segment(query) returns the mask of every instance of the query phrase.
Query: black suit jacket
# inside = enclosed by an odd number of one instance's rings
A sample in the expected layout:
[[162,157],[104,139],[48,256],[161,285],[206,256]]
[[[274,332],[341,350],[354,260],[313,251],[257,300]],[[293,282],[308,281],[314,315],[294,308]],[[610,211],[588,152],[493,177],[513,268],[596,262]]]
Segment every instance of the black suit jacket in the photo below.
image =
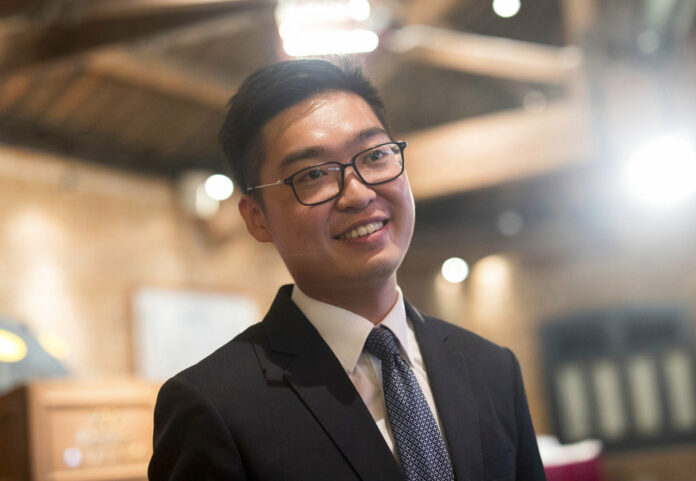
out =
[[[155,410],[154,452],[148,471],[150,481],[244,480],[287,481],[404,481],[403,474],[371,416],[339,362],[323,339],[290,299],[291,286],[282,287],[265,318],[202,361],[171,378],[161,388]],[[407,303],[407,311],[420,347],[458,481],[545,481],[518,364],[512,353],[469,332],[439,320],[422,316]]]

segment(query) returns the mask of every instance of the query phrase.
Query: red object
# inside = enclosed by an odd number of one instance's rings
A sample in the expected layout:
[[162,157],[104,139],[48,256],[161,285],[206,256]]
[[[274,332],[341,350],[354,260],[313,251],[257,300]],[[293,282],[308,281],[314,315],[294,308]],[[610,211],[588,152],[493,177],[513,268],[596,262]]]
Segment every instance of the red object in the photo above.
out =
[[561,465],[555,466],[546,466],[545,470],[547,481],[602,481],[599,458],[595,458],[586,461]]

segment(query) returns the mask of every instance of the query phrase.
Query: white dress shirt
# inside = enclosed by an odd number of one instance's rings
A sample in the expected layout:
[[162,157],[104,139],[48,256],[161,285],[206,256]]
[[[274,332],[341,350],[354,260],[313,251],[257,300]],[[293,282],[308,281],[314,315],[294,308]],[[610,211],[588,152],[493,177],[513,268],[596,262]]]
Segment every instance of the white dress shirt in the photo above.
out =
[[[294,286],[291,298],[298,307],[317,330],[339,361],[367,407],[391,451],[397,456],[387,414],[382,385],[382,376],[381,361],[373,355],[363,351],[365,342],[374,325],[368,320],[348,310],[313,299],[304,294],[298,287]],[[401,289],[397,287],[398,298],[395,304],[379,325],[388,327],[396,338],[403,358],[408,362],[414,373],[441,432],[442,428],[430,387],[425,367],[412,326],[407,317]]]

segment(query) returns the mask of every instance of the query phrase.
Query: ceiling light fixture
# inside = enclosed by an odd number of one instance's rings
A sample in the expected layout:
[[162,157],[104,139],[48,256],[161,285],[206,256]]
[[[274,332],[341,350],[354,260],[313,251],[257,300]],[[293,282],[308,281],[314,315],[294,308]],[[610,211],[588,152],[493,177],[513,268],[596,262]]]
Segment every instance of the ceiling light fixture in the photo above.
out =
[[379,36],[370,27],[370,3],[366,0],[341,0],[319,1],[284,0],[279,3],[275,12],[276,20],[284,51],[289,55],[295,57],[315,55],[362,53],[370,52],[376,49],[379,43]]
[[503,18],[509,18],[515,16],[519,11],[521,7],[521,3],[520,0],[493,0],[492,7],[495,13],[499,16]]
[[628,192],[638,199],[647,204],[655,206],[664,206],[673,205],[687,198],[696,192],[696,145],[685,136],[674,134],[658,137],[639,147],[627,162],[624,178]]
[[0,329],[0,363],[12,363],[21,361],[27,356],[27,346],[24,340],[14,333],[4,329]]
[[215,174],[208,177],[205,182],[205,190],[208,195],[215,200],[222,201],[227,199],[232,195],[234,188],[232,181],[227,176],[220,174]]
[[468,277],[469,271],[469,266],[463,259],[456,257],[447,259],[441,266],[441,273],[445,280],[454,284],[463,282]]

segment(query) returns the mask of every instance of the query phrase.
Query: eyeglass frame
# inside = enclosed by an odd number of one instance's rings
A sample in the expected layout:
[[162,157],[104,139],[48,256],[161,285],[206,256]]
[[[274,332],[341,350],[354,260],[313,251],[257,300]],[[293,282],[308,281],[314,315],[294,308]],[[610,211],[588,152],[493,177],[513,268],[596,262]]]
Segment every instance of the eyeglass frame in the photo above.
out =
[[[289,185],[292,189],[294,195],[299,203],[306,206],[310,206],[319,205],[332,200],[340,196],[344,189],[345,185],[345,169],[352,166],[355,173],[363,184],[370,186],[381,185],[393,181],[402,175],[405,169],[405,163],[404,150],[408,144],[406,140],[386,142],[373,146],[359,152],[353,156],[349,162],[345,163],[334,161],[328,161],[302,168],[287,177],[271,183],[254,186],[250,186],[246,188],[246,193],[256,190],[277,185]],[[328,164],[336,164],[340,166],[340,188],[336,194],[324,200],[314,203],[306,203],[301,200],[295,188],[294,179],[297,175],[308,169],[319,167]],[[367,182],[360,173],[356,166],[356,160],[359,156],[376,148],[391,144],[396,144],[399,148],[402,160],[401,163],[401,169],[398,174],[391,178],[383,181],[372,183]]]

